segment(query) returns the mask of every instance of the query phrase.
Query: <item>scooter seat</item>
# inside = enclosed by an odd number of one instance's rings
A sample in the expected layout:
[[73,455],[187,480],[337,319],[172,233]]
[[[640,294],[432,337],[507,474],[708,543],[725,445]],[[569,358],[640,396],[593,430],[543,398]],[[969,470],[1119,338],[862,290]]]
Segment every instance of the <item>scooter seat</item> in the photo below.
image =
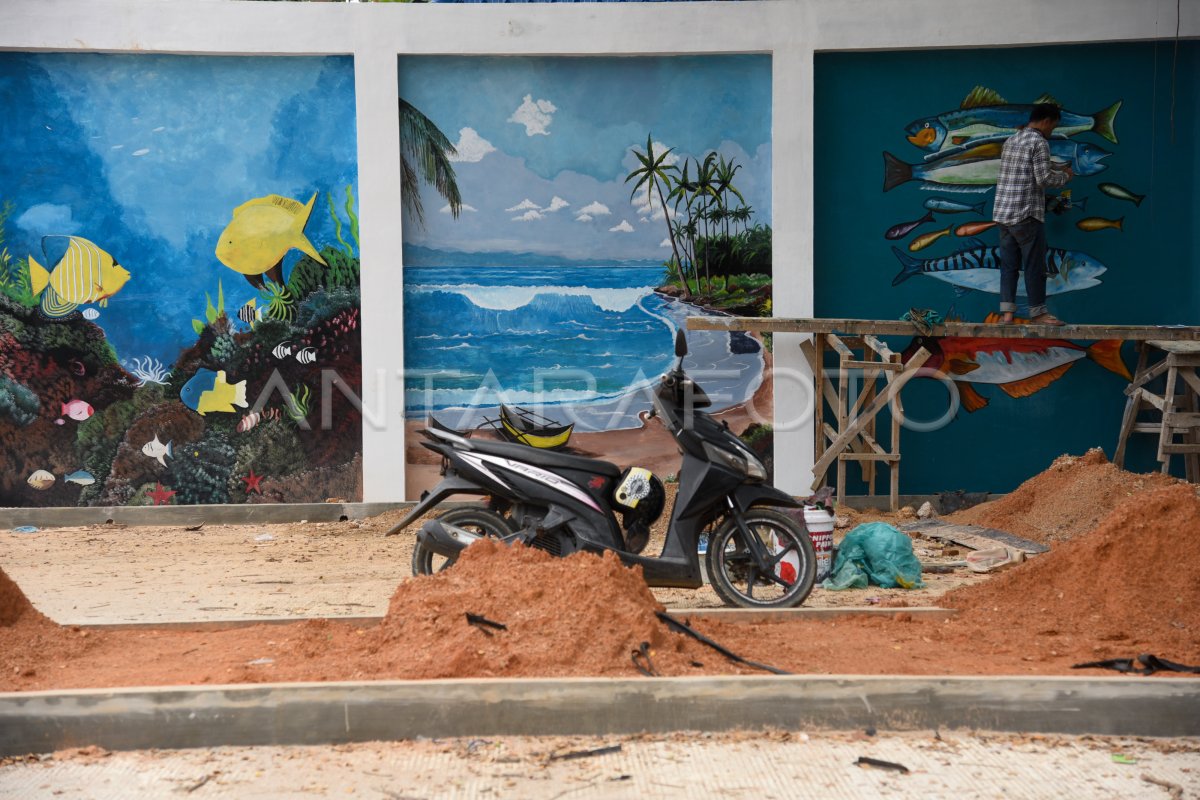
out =
[[611,478],[618,478],[621,472],[620,468],[609,462],[553,451],[535,448],[527,445],[472,438],[470,442],[471,447],[476,451],[550,468],[568,469],[601,475]]

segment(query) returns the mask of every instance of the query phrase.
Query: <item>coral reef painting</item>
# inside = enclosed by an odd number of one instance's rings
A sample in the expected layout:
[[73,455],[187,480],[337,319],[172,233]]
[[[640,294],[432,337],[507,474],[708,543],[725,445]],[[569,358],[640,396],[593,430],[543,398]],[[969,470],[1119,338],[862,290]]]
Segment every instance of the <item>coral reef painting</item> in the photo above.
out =
[[322,501],[330,497],[361,500],[361,416],[350,399],[361,391],[356,131],[352,61],[347,57],[276,58],[0,53],[0,134],[6,143],[0,161],[0,506],[139,505]]

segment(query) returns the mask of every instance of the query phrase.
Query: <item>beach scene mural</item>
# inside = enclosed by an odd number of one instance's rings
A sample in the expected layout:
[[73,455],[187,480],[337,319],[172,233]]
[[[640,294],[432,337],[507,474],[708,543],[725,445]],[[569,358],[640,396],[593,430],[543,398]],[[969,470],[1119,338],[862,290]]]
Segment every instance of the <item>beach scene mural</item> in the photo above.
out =
[[[399,60],[399,107],[404,180],[405,411],[412,433],[428,423],[648,467],[666,476],[677,468],[677,449],[657,423],[644,421],[650,406],[648,390],[673,361],[673,334],[690,314],[771,314],[771,63],[768,55],[731,56],[624,58],[516,58],[404,57]],[[769,342],[740,333],[690,332],[688,366],[738,433],[769,455],[772,419]],[[413,496],[436,478],[436,466],[410,435],[408,487]]]
[[142,505],[353,500],[361,498],[361,417],[348,398],[360,391],[357,170],[353,64],[349,57],[276,58],[0,53],[0,136],[6,144],[0,155],[0,506]]
[[[1071,323],[1176,324],[1188,321],[1187,292],[1163,291],[1189,275],[1189,213],[1195,215],[1187,184],[1194,171],[1195,105],[1172,112],[1160,99],[1193,91],[1197,49],[1193,43],[1179,52],[1178,68],[1155,44],[1086,45],[971,52],[836,53],[818,55],[817,117],[838,120],[847,135],[827,142],[825,156],[816,165],[815,303],[817,316],[898,319],[917,311],[922,319],[998,322],[1000,275],[998,232],[991,216],[1004,141],[1026,123],[1034,102],[1059,105],[1063,117],[1047,143],[1053,165],[1069,165],[1075,176],[1066,186],[1045,194],[1047,295],[1050,310]],[[1094,342],[1059,339],[932,338],[915,329],[912,339],[892,339],[892,348],[910,355],[923,345],[930,353],[926,378],[905,389],[905,467],[901,490],[915,493],[953,488],[1005,490],[1023,477],[1012,439],[1019,437],[1022,457],[1053,457],[1115,441],[1134,352],[1120,340]],[[990,455],[962,465],[962,487],[938,485],[931,464],[965,448]],[[877,99],[867,115],[850,100],[869,88]],[[1023,276],[1017,289],[1018,323],[1029,316]]]

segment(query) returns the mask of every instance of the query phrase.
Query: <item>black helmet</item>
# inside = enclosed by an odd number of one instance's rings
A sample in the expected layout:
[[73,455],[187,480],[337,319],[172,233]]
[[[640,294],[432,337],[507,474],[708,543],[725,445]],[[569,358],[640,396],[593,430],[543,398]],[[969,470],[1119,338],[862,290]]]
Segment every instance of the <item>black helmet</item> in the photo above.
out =
[[613,492],[614,505],[621,514],[628,552],[640,553],[648,543],[651,527],[662,514],[665,504],[666,493],[662,481],[646,469],[632,466],[623,472]]

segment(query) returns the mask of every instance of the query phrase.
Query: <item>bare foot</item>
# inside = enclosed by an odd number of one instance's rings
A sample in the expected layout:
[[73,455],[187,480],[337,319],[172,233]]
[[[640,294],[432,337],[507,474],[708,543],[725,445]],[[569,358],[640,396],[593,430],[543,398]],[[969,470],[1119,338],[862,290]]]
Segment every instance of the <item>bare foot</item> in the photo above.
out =
[[1047,312],[1032,318],[1031,323],[1037,325],[1060,326],[1067,324],[1052,314]]
[[998,320],[998,324],[1012,324],[1014,317],[1013,312],[1002,312]]

